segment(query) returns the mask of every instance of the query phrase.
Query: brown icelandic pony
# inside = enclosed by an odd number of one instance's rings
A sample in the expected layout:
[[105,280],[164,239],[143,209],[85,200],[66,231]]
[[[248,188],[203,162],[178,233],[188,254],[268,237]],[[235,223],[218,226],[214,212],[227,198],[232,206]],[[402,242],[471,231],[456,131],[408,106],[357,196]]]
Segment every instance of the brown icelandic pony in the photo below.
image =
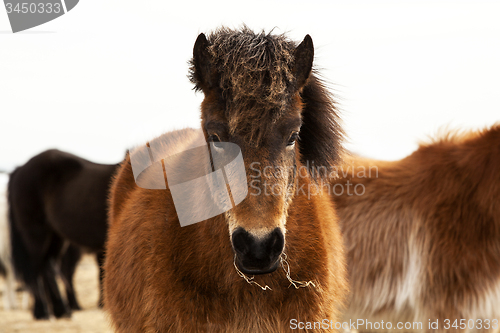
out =
[[[400,161],[386,162],[354,158],[343,166],[346,177],[336,180],[334,192],[341,194],[341,187],[345,188],[344,195],[334,197],[345,237],[348,264],[352,287],[352,296],[346,318],[392,321],[393,326],[398,321],[410,321],[405,330],[420,328],[412,323],[422,322],[420,329],[426,331],[465,328],[471,331],[499,327],[500,312],[500,124],[486,130],[462,134],[449,134],[440,140],[421,145],[417,151]],[[359,330],[372,330],[363,325]]]
[[[346,291],[346,284],[342,240],[331,200],[327,194],[317,193],[309,198],[306,189],[314,184],[311,167],[301,173],[294,171],[305,169],[306,161],[314,161],[315,165],[329,165],[337,161],[340,151],[342,135],[332,99],[319,80],[312,74],[313,44],[309,35],[298,46],[284,36],[253,32],[245,28],[236,31],[223,28],[209,35],[200,34],[195,43],[191,69],[191,80],[206,95],[201,107],[202,124],[201,138],[217,150],[223,142],[235,143],[241,148],[248,184],[248,196],[230,211],[182,228],[173,202],[171,178],[166,177],[170,186],[165,190],[148,190],[136,186],[129,157],[124,161],[112,185],[109,217],[110,225],[104,283],[105,305],[117,332],[290,332],[293,327],[315,323],[315,332],[331,332],[329,320],[335,322]],[[171,150],[179,151],[198,138],[195,130],[185,129],[159,137],[175,143]],[[269,169],[283,171],[280,176]],[[269,188],[280,189],[269,194]],[[187,164],[185,172],[192,172]],[[317,327],[323,319],[322,329]]]

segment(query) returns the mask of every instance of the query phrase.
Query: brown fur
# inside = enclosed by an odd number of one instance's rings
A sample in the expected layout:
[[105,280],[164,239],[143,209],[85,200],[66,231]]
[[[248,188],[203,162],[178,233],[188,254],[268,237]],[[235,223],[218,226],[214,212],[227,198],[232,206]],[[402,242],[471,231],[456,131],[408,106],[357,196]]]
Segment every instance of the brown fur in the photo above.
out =
[[[441,139],[421,146],[415,153],[399,161],[387,162],[360,159],[356,157],[345,163],[344,168],[354,168],[355,176],[350,171],[346,178],[336,180],[334,184],[351,185],[351,194],[355,185],[362,184],[366,191],[364,195],[350,195],[334,196],[345,237],[352,288],[351,305],[345,317],[355,319],[362,318],[391,320],[394,324],[398,321],[422,321],[424,330],[428,330],[429,321],[439,320],[440,329],[444,331],[443,320],[496,319],[500,316],[500,125],[486,130],[464,134],[450,134]],[[367,169],[371,166],[377,166],[378,173],[372,168],[372,176],[361,174],[362,168]]]
[[[312,43],[307,37],[300,46],[286,44],[284,37],[265,34],[252,34],[245,28],[241,31],[219,30],[207,39],[201,34],[195,45],[191,77],[206,96],[202,104],[202,130],[206,141],[216,133],[221,141],[237,143],[242,151],[249,183],[257,179],[283,189],[291,190],[291,194],[281,192],[275,195],[248,195],[244,201],[226,213],[193,225],[180,227],[170,190],[146,190],[135,185],[129,157],[124,161],[112,185],[110,201],[110,226],[105,269],[105,303],[117,332],[290,332],[290,319],[305,321],[336,320],[346,292],[346,284],[341,234],[330,198],[323,192],[309,198],[306,192],[294,191],[314,184],[308,173],[302,178],[289,172],[280,177],[251,174],[266,167],[301,167],[307,157],[319,164],[337,160],[342,135],[335,121],[322,123],[321,120],[337,120],[335,109],[328,93],[314,76],[309,78]],[[235,268],[235,255],[231,240],[234,229],[243,228],[257,237],[277,228],[285,234],[285,252],[292,280],[312,281],[315,286],[294,289],[281,267],[271,273],[255,276],[255,281],[263,286],[268,286],[273,290],[263,290],[240,277]],[[251,63],[250,50],[260,55],[256,61],[264,72],[276,73],[276,80],[253,81],[253,69],[238,66],[245,60]],[[163,135],[181,144],[195,140],[196,131],[187,129]],[[245,78],[237,95],[224,89],[239,73]],[[286,145],[291,133],[302,125],[301,133],[317,133],[303,136],[295,146]],[[293,54],[293,63],[276,61],[284,47]],[[269,92],[279,86],[278,82],[292,82],[286,94]],[[218,45],[236,45],[240,42],[245,55],[233,54],[231,48]],[[223,67],[213,65],[222,60],[231,73],[224,79]],[[259,83],[257,89],[251,92],[245,80]],[[267,111],[268,105],[286,105],[279,112],[273,107]],[[270,124],[247,120],[258,118]],[[313,138],[321,138],[312,149]],[[258,162],[260,167],[249,168],[253,162]],[[263,103],[271,96],[274,103]],[[264,190],[263,182],[254,187]],[[287,70],[276,70],[281,66],[289,66]],[[318,329],[314,332],[334,331]]]

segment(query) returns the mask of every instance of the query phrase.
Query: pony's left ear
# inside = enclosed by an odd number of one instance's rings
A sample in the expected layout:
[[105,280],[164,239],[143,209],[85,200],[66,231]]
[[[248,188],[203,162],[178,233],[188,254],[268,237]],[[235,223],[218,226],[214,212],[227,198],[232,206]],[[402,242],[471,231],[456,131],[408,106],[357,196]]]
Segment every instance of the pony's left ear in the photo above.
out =
[[303,87],[311,73],[314,55],[314,48],[312,39],[310,35],[306,35],[303,41],[299,44],[295,50],[294,74],[297,81],[297,89]]
[[299,148],[301,157],[301,161],[308,169],[311,176],[315,179],[324,178],[329,176],[327,171],[332,166],[337,164],[343,151],[342,145],[343,133],[333,98],[321,80],[311,73],[314,55],[314,49],[312,39],[309,35],[306,35],[303,41],[296,47],[295,54],[294,74],[297,81],[297,89],[301,89],[300,94],[303,103],[301,135],[299,141]]
[[209,52],[208,48],[210,44],[205,35],[206,34],[201,33],[197,38],[193,50],[193,59],[191,60],[190,77],[191,81],[195,84],[195,89],[202,90],[205,92],[212,87],[214,82],[213,77],[213,69],[211,56]]

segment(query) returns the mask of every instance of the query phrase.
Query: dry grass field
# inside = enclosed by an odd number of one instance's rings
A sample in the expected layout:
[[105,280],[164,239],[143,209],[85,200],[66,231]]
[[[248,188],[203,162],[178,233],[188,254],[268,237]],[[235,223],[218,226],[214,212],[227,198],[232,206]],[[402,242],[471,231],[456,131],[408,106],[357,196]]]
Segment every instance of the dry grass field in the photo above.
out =
[[[78,299],[83,310],[74,312],[71,319],[52,319],[48,321],[37,321],[33,320],[30,310],[17,310],[5,311],[3,303],[3,295],[0,295],[0,333],[89,333],[107,333],[112,331],[106,317],[105,313],[97,307],[98,293],[98,270],[93,256],[85,255],[80,262],[75,275],[75,286]],[[18,295],[19,304],[22,304],[23,293],[19,292]],[[0,294],[3,290],[4,280],[0,278]]]

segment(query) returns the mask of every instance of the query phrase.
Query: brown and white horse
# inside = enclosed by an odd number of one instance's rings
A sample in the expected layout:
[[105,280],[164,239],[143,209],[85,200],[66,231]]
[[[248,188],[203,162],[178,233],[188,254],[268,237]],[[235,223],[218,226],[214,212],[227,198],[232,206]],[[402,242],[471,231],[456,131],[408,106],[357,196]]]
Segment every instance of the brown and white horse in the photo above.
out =
[[[201,106],[202,132],[188,129],[165,134],[155,141],[170,142],[170,146],[153,152],[161,158],[183,150],[201,139],[210,143],[210,149],[222,150],[222,143],[235,143],[241,149],[248,189],[247,198],[227,212],[182,228],[173,201],[173,179],[166,175],[168,185],[165,190],[145,189],[136,185],[130,155],[122,164],[114,180],[111,191],[109,220],[110,226],[105,265],[104,303],[117,332],[288,332],[297,327],[309,327],[305,331],[332,332],[347,290],[341,234],[330,197],[316,188],[311,166],[330,165],[337,162],[340,152],[342,134],[332,98],[321,83],[311,72],[313,57],[313,43],[308,35],[299,46],[282,35],[255,33],[246,28],[239,30],[219,29],[207,37],[200,33],[194,47],[194,56],[191,63],[191,78],[197,89],[203,91],[205,98]],[[155,180],[153,168],[145,170],[141,176],[146,182]],[[188,164],[183,171],[188,174],[197,172],[196,168]],[[204,194],[193,191],[192,198]],[[314,196],[307,192],[314,187]]]
[[[333,195],[345,237],[352,290],[350,305],[345,317],[353,320],[364,319],[372,322],[391,321],[393,331],[398,321],[408,326],[402,330],[446,331],[458,328],[474,331],[498,328],[500,316],[500,126],[496,125],[486,130],[464,134],[450,134],[439,140],[423,145],[411,155],[399,161],[385,162],[354,157],[342,166],[344,175],[333,183],[337,194],[344,188],[343,196]],[[372,329],[363,325],[357,329],[368,331]],[[420,328],[413,322],[422,324]]]

